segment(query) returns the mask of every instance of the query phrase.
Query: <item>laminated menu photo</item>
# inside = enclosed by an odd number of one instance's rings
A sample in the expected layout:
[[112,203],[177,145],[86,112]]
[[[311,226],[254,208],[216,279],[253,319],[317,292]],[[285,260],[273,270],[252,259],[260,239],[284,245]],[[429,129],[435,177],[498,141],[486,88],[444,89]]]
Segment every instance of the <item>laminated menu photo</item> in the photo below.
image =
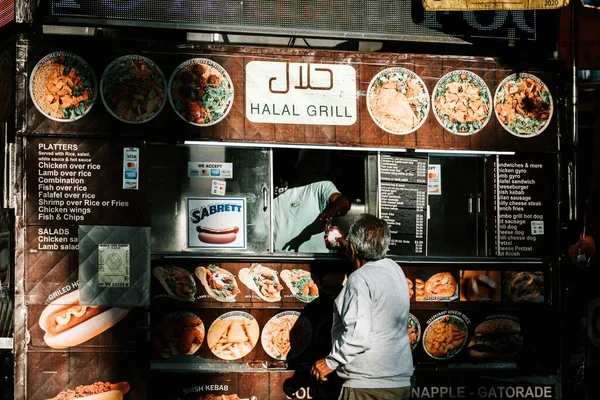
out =
[[[445,268],[431,268],[428,267],[414,270],[414,284],[415,300],[418,302],[443,302],[454,301],[458,299],[459,286],[456,277],[456,270]],[[411,285],[409,284],[409,290]]]
[[478,302],[501,301],[501,271],[469,270],[462,270],[459,272],[460,280],[460,301],[473,301]]

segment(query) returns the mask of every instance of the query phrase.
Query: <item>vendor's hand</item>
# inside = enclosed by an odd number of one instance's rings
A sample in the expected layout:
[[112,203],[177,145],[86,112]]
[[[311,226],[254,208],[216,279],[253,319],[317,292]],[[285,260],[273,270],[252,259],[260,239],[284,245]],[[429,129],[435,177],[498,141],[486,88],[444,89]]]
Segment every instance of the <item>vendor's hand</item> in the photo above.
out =
[[338,206],[332,205],[333,206],[328,206],[319,216],[319,220],[323,221],[325,223],[325,227],[327,228],[328,224],[336,217],[340,215],[340,209]]
[[323,382],[327,381],[327,375],[334,371],[333,369],[329,368],[324,358],[323,359],[317,360],[314,364],[311,370],[311,375],[316,381]]

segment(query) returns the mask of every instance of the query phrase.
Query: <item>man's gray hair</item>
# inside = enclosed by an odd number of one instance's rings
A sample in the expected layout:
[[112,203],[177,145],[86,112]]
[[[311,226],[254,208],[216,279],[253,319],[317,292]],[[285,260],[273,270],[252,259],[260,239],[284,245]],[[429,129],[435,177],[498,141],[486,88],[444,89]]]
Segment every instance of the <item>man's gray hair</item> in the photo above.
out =
[[385,221],[369,214],[363,214],[351,225],[347,238],[348,241],[354,244],[356,257],[365,261],[376,261],[385,258],[390,243],[391,235],[388,225]]

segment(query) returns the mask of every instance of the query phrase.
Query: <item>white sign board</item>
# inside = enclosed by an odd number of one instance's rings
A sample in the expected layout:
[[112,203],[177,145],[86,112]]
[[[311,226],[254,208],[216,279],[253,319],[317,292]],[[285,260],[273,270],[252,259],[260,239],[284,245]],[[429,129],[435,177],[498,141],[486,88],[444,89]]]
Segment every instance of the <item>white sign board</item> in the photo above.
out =
[[233,178],[233,163],[211,162],[188,162],[188,177],[193,178],[193,177],[208,178],[220,178],[229,179]]
[[188,247],[192,248],[213,249],[246,249],[246,198],[232,198],[196,197],[187,199],[187,219]]
[[441,164],[429,164],[428,169],[428,195],[442,195],[441,181],[442,183],[441,172]]
[[272,123],[322,125],[353,125],[357,119],[357,94],[356,71],[353,66],[340,64],[322,64],[261,61],[251,61],[246,66],[246,116],[253,123]]

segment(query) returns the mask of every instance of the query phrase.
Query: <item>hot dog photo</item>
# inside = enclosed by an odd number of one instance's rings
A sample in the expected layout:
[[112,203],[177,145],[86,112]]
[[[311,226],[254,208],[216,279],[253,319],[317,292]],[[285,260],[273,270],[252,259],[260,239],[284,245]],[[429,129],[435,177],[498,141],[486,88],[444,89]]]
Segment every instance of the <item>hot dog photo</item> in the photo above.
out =
[[54,300],[44,308],[39,317],[38,324],[44,333],[43,340],[48,347],[55,349],[64,349],[76,346],[86,342],[108,330],[118,323],[129,314],[130,309],[126,308],[80,305],[79,290],[74,290]]
[[216,249],[222,248],[233,249],[246,249],[246,198],[204,197],[187,198],[188,216],[188,247],[193,248]]
[[116,383],[104,382],[96,382],[91,384],[78,386],[73,389],[68,389],[61,392],[54,397],[46,400],[72,400],[76,399],[81,400],[122,400],[124,395],[130,391],[130,386],[128,382],[120,382]]

